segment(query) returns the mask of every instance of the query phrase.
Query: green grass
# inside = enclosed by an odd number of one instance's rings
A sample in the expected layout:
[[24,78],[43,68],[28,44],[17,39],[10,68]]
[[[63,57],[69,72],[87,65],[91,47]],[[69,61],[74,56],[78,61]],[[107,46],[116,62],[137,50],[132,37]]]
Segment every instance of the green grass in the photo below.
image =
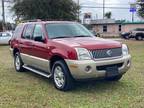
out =
[[0,108],[144,108],[144,41],[139,42],[137,41],[123,41],[123,43],[125,43],[129,46],[131,54],[132,54],[132,66],[130,70],[126,73],[122,79],[118,82],[95,81],[86,83],[79,83],[76,85],[76,89],[73,90],[68,92],[61,92],[55,89],[53,85],[52,81],[34,74],[30,72],[18,73],[15,70],[13,64],[13,60],[9,53],[9,49],[8,46],[0,46]]

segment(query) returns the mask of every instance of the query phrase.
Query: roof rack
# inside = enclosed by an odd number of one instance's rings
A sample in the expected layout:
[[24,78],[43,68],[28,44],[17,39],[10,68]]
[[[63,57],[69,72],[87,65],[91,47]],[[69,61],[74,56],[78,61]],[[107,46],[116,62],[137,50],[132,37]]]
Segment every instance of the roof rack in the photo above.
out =
[[[21,23],[34,22],[49,21],[66,21],[62,19],[34,19],[32,20],[26,20],[20,21]],[[75,20],[71,20],[69,21],[73,21]]]
[[39,22],[43,20],[40,19],[35,19],[31,20],[25,20],[21,21],[22,23],[31,22]]

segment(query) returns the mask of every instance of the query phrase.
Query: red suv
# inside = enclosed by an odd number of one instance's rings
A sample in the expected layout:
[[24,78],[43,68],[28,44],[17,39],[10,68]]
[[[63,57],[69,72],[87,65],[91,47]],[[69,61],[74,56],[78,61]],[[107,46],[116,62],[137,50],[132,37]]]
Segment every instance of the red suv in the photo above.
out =
[[120,80],[124,73],[130,68],[131,62],[131,57],[129,53],[127,45],[115,41],[102,39],[103,38],[97,38],[91,33],[82,25],[78,23],[74,22],[60,21],[41,21],[37,22],[31,22],[23,23],[18,25],[13,36],[11,40],[11,52],[14,58],[14,63],[16,71],[21,72],[25,69],[29,70],[33,72],[48,78],[52,78],[55,86],[57,89],[65,91],[71,89],[74,85],[74,81],[79,80],[94,79],[99,78],[103,78],[107,80],[116,81]]

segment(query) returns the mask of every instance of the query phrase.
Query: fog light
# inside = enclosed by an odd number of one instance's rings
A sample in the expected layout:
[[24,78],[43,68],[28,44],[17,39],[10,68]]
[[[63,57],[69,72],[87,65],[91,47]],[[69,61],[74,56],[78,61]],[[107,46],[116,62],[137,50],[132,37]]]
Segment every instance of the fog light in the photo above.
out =
[[85,69],[86,72],[89,73],[91,72],[92,68],[91,66],[87,66]]
[[127,62],[127,66],[130,67],[130,63],[131,64],[129,60]]

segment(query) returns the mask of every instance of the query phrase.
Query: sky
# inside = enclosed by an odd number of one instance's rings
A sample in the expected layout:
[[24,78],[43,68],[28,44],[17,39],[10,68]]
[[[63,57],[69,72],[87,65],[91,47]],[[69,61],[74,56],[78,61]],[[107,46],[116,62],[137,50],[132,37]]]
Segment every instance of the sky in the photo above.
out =
[[[117,20],[121,20],[125,19],[131,21],[132,17],[132,13],[128,11],[130,10],[128,9],[115,9],[107,8],[106,7],[105,12],[107,12],[111,11],[112,13],[112,18]],[[105,0],[105,6],[108,7],[125,7],[129,8],[130,7],[130,3],[137,1],[135,0]],[[81,20],[84,14],[85,13],[89,12],[92,13],[92,18],[95,19],[102,19],[103,17],[103,9],[101,8],[83,8],[82,6],[81,11]],[[79,0],[80,1],[80,5],[83,6],[101,7],[102,7],[103,1],[104,0]],[[6,7],[5,9],[6,13],[6,21],[13,22],[14,20],[13,15],[14,15],[10,10],[9,6],[11,6],[11,4],[9,4],[5,3]],[[137,21],[142,20],[137,16],[136,12],[134,16],[135,21]],[[1,15],[2,14],[1,10],[3,9],[0,9],[0,14]],[[0,20],[3,18],[0,15]],[[73,0],[77,2],[78,0]],[[1,2],[0,4],[0,8],[1,8]]]
[[[111,11],[112,13],[112,18],[118,20],[125,19],[131,21],[132,19],[132,13],[128,10],[130,9],[115,9],[107,8],[106,7],[105,12],[107,12]],[[133,3],[137,0],[105,0],[105,6],[108,7],[123,7],[130,8],[130,3]],[[94,19],[99,18],[97,19],[102,19],[103,17],[103,9],[101,8],[82,8],[81,11],[81,18],[84,14],[85,13],[89,12],[92,13],[92,18]],[[100,7],[104,6],[101,4],[103,4],[103,0],[80,0],[80,4],[83,6],[91,6],[96,7]],[[134,17],[135,21],[137,21],[141,20],[135,12]]]
[[[5,2],[5,16],[6,22],[9,22],[13,23],[14,21],[14,16],[13,18],[14,14],[11,10],[11,8],[12,4]],[[0,1],[0,20],[2,20],[2,7],[1,0]]]

